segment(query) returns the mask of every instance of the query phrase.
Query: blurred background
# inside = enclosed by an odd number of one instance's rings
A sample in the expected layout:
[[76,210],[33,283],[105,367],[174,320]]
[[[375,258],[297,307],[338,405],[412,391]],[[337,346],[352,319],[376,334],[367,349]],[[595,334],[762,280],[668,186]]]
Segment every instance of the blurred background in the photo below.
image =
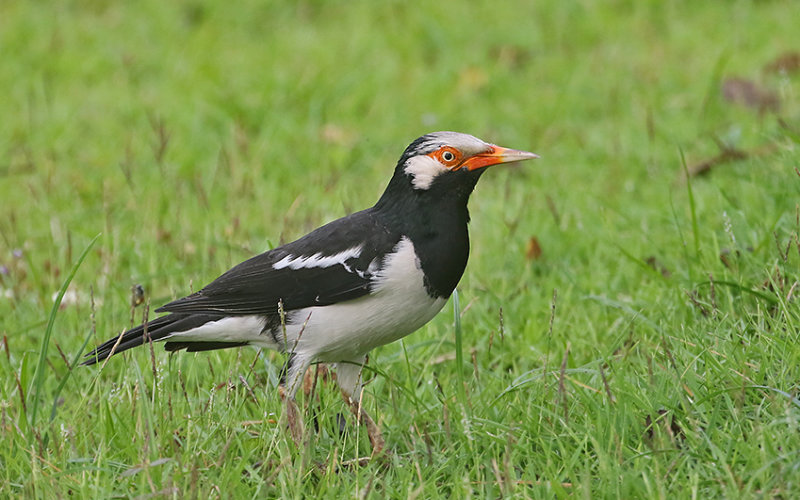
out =
[[[798,142],[800,138],[800,10],[794,1],[669,2],[649,1],[386,2],[356,1],[251,2],[86,0],[70,2],[2,2],[0,11],[0,333],[4,340],[2,405],[11,416],[0,433],[26,440],[9,422],[27,418],[18,406],[32,380],[54,296],[90,240],[101,234],[72,281],[55,323],[43,391],[49,398],[91,330],[90,343],[104,340],[131,323],[130,286],[140,284],[153,307],[200,287],[238,261],[302,235],[320,224],[375,203],[406,144],[428,131],[453,130],[542,155],[536,162],[494,169],[484,176],[471,201],[473,251],[460,291],[465,349],[472,349],[475,373],[495,373],[473,382],[475,391],[486,391],[486,420],[505,421],[491,398],[511,388],[519,422],[539,418],[559,384],[524,385],[533,371],[582,366],[635,350],[608,387],[594,366],[580,383],[610,397],[621,383],[639,413],[617,420],[590,423],[628,437],[591,452],[612,457],[637,448],[662,407],[686,416],[681,386],[699,389],[668,369],[671,356],[693,373],[709,331],[718,332],[713,341],[735,347],[753,314],[764,311],[752,292],[790,297],[797,275]],[[452,306],[403,346],[423,353],[408,368],[400,346],[390,346],[376,354],[396,380],[410,375],[455,377],[452,360]],[[639,494],[636,472],[619,462],[603,475],[585,462],[576,472],[533,457],[520,458],[519,477],[533,481],[527,470],[549,471],[554,482],[580,483],[582,476],[613,486],[619,477],[631,477],[629,494]],[[98,382],[91,370],[76,372],[64,392],[101,395],[131,382],[126,362],[114,358]],[[241,363],[245,372],[254,355],[227,351],[180,357],[184,371],[197,362],[196,387],[207,386],[205,363]],[[721,374],[698,370],[696,384],[724,387],[742,380],[721,367]],[[800,359],[796,348],[767,352],[751,371]],[[281,358],[265,353],[257,387],[273,381]],[[21,463],[6,494],[24,492],[32,480]],[[73,421],[94,419],[68,397],[60,412]],[[730,493],[731,477],[718,478],[709,464],[710,491]],[[90,440],[73,443],[75,457],[106,448]],[[150,356],[144,350],[132,358],[148,371]],[[747,360],[728,355],[735,368],[748,373]],[[538,428],[517,435],[521,442],[546,432]],[[753,489],[774,487],[766,471]],[[397,434],[412,424],[386,419]],[[168,356],[156,349],[157,364],[163,369]],[[435,387],[419,398],[437,402]],[[592,483],[585,491],[616,493]],[[132,451],[124,463],[143,461]],[[712,316],[721,323],[696,324]],[[697,416],[695,430],[709,424]],[[669,477],[652,472],[667,487]]]
[[[690,169],[734,150],[744,154],[720,162],[727,164],[775,152],[775,135],[798,133],[796,14],[791,2],[670,3],[648,2],[507,2],[482,4],[381,2],[244,2],[233,7],[212,2],[139,2],[135,6],[91,0],[45,7],[10,1],[2,6],[0,133],[1,259],[5,294],[36,286],[14,278],[11,266],[50,266],[36,278],[56,290],[75,250],[101,231],[102,272],[83,270],[101,280],[104,293],[108,278],[143,281],[166,272],[182,278],[202,270],[207,277],[248,255],[305,233],[322,222],[371,205],[381,192],[399,154],[417,135],[436,130],[464,131],[503,145],[539,152],[543,161],[491,173],[472,202],[478,240],[525,247],[525,238],[499,239],[498,226],[523,227],[525,237],[556,231],[542,246],[559,256],[568,248],[605,246],[603,231],[614,230],[617,245],[639,245],[644,234],[673,218],[669,198],[684,189],[667,190],[683,172],[681,153]],[[770,164],[741,170],[770,183]],[[25,254],[26,264],[15,264],[14,252]],[[520,249],[497,247],[496,254]]]

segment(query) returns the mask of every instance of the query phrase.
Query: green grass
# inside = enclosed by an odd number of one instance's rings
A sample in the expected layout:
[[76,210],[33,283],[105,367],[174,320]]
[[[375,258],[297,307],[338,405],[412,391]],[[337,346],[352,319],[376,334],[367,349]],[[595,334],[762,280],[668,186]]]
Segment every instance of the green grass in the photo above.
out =
[[[470,6],[454,2],[238,2],[109,2],[89,0],[63,3],[4,2],[0,6],[0,316],[0,497],[79,498],[136,497],[533,497],[796,497],[800,491],[800,255],[798,209],[800,198],[800,72],[768,73],[762,67],[788,51],[797,51],[800,14],[792,1],[672,2],[518,2]],[[309,427],[318,426],[308,450],[297,450],[281,424],[276,382],[282,357],[249,349],[169,356],[157,345],[113,358],[103,369],[73,366],[84,345],[103,341],[142,317],[144,306],[130,309],[130,287],[141,283],[152,309],[205,284],[234,263],[376,201],[406,143],[425,132],[448,129],[468,132],[502,145],[538,152],[542,160],[489,171],[472,197],[472,259],[459,288],[460,326],[456,329],[452,305],[418,333],[372,353],[365,405],[382,427],[393,454],[388,462],[347,469],[341,464],[370,452],[364,431],[354,426],[332,383],[323,381],[301,401]],[[722,98],[722,82],[735,76],[751,80],[780,97],[780,111],[761,113]],[[684,171],[719,153],[716,140],[752,154],[685,182]],[[70,284],[50,326],[58,290]],[[533,237],[543,250],[539,259],[527,255]],[[350,420],[341,435],[339,414]]]

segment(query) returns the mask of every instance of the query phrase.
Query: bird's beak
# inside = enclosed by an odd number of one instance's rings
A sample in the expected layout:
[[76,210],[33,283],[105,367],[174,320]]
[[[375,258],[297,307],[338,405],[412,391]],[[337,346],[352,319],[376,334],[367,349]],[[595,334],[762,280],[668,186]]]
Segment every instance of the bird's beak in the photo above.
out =
[[460,168],[465,168],[470,171],[502,163],[508,163],[521,161],[540,157],[536,154],[529,152],[506,148],[494,145],[490,145],[490,149],[486,152],[475,155],[461,163]]

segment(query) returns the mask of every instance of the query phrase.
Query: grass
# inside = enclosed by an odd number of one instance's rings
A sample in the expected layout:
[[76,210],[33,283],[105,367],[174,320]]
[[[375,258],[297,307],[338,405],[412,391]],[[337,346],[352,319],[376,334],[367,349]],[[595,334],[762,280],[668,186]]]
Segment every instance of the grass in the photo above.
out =
[[[800,75],[795,67],[776,72],[764,68],[797,47],[798,14],[792,2],[523,2],[470,6],[449,2],[329,2],[220,4],[207,1],[112,3],[88,0],[47,6],[8,1],[0,6],[0,89],[0,336],[0,497],[344,497],[795,497],[800,489],[799,197]],[[508,147],[537,151],[543,158],[522,167],[497,168],[484,176],[472,200],[472,254],[460,287],[457,323],[451,306],[413,336],[373,352],[365,402],[394,452],[389,462],[348,469],[341,464],[369,453],[368,437],[350,421],[340,433],[340,416],[347,412],[332,384],[321,379],[302,403],[308,424],[317,428],[308,450],[297,450],[278,421],[282,409],[276,389],[281,356],[247,349],[169,356],[158,345],[117,356],[101,369],[73,366],[84,347],[105,340],[166,301],[198,288],[241,259],[301,235],[326,221],[375,203],[404,145],[424,132],[450,129],[468,132]],[[725,99],[721,90],[736,77],[754,83],[757,93],[774,92],[781,108],[756,111],[764,97]],[[704,174],[685,178],[685,173],[720,154],[720,143],[729,151]],[[130,288],[138,283],[146,290],[146,304],[131,309]]]

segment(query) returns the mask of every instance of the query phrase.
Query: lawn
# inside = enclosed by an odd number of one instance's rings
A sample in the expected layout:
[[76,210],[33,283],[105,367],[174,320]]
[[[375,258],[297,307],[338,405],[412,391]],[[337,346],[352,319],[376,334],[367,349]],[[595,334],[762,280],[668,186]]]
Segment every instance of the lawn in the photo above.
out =
[[[396,498],[531,497],[639,498],[798,497],[800,491],[800,15],[794,1],[671,2],[341,2],[83,1],[70,2],[0,4],[0,445],[0,498],[176,498],[323,497]],[[102,367],[77,367],[79,356],[170,300],[198,289],[232,265],[377,201],[404,147],[420,134],[455,129],[507,147],[535,151],[542,159],[486,172],[471,200],[471,261],[454,297],[437,318],[410,337],[372,352],[364,403],[383,429],[391,455],[358,467],[353,461],[370,453],[366,433],[354,424],[333,382],[318,374],[313,390],[299,398],[311,434],[308,448],[298,449],[284,428],[277,386],[282,356],[249,348],[169,355],[158,344],[116,356]],[[134,285],[145,291],[141,304],[131,305]]]

